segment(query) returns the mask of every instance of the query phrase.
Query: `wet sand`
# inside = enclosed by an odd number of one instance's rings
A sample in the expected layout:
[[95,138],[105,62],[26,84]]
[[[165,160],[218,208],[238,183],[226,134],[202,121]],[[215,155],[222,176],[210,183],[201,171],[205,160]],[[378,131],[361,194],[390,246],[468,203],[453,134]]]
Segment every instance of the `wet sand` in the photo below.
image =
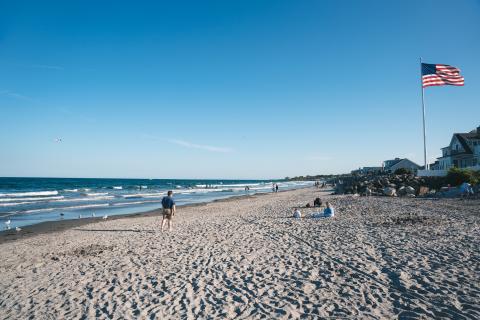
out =
[[[181,208],[175,218],[174,232],[159,233],[159,217],[154,211],[148,214],[83,224],[75,224],[13,240],[0,242],[0,319],[45,318],[140,318],[145,319],[224,318],[310,318],[314,317],[353,318],[480,318],[480,224],[480,200],[442,200],[372,197],[331,196],[315,189],[304,189]],[[318,196],[332,201],[336,209],[336,217],[332,219],[310,219],[309,215],[314,209],[302,209],[305,219],[291,219],[292,208],[310,202]]]

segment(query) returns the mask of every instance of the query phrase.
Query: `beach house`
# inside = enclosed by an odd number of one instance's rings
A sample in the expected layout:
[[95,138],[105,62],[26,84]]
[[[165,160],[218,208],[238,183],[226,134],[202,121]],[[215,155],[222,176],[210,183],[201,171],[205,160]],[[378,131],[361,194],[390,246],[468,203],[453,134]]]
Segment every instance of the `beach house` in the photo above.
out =
[[480,125],[476,129],[466,133],[454,133],[448,146],[442,148],[442,156],[438,158],[438,164],[432,169],[441,170],[447,170],[453,167],[462,168],[467,168],[476,170],[480,170]]
[[401,168],[411,170],[409,171],[416,172],[419,168],[420,170],[420,166],[412,161],[406,158],[394,158],[396,159],[389,160],[385,160],[383,163],[384,171],[394,173],[396,170]]

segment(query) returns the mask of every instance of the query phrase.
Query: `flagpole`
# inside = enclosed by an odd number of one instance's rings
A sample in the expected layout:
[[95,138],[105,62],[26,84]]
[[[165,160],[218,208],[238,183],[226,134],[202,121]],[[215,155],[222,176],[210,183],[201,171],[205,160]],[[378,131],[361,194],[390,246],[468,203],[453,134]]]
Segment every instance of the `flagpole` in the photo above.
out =
[[422,68],[422,59],[420,56],[420,66],[421,90],[422,102],[423,122],[423,130],[424,150],[424,169],[427,170],[428,170],[427,161],[427,156],[426,137],[425,116],[425,112],[424,93],[423,83]]

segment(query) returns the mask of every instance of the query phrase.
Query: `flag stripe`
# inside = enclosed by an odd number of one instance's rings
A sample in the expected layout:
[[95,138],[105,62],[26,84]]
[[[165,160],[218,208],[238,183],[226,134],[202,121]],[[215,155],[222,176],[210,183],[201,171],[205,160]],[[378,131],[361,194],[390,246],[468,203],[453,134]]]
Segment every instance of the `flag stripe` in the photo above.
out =
[[439,64],[426,64],[422,63],[422,84],[423,88],[430,86],[452,85],[455,86],[464,86],[464,77],[460,75],[460,69],[454,67],[449,65]]

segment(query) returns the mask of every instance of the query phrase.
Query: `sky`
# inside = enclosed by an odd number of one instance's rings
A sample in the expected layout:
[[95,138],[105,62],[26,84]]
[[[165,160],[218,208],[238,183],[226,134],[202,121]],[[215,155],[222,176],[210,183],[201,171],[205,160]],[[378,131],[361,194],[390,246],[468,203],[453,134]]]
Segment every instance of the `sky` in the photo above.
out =
[[465,87],[431,87],[425,89],[428,158],[433,161],[449,143],[453,132],[467,132],[480,125],[480,0],[351,1],[343,0],[309,1],[12,1],[0,0],[0,176],[53,177],[192,178],[268,179],[289,176],[342,173],[365,166],[380,166],[384,160],[403,156],[423,165],[423,141],[419,57],[428,63],[450,64],[461,69],[465,80]]

